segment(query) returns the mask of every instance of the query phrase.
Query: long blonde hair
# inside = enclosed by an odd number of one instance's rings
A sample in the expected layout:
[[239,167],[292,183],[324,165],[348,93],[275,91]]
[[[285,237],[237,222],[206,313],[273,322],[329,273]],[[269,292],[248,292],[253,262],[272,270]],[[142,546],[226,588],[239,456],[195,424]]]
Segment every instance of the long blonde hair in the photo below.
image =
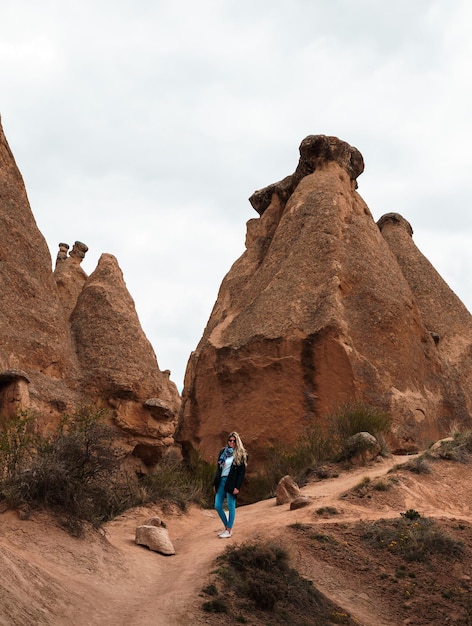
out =
[[242,463],[246,464],[247,462],[248,455],[246,450],[238,433],[234,431],[229,434],[228,438],[233,436],[235,439],[235,446],[233,454],[233,457],[235,465],[241,465]]

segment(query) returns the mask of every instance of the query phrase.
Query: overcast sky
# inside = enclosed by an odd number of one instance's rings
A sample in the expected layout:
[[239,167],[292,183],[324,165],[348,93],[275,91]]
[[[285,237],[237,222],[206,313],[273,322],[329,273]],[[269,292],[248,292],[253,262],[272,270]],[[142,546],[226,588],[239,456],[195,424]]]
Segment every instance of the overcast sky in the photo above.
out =
[[361,150],[366,166],[357,189],[377,219],[386,212],[400,212],[412,225],[416,244],[471,311],[472,307],[472,154],[472,3],[467,0],[226,0],[3,0],[0,21],[0,112],[5,132],[24,179],[33,212],[55,261],[59,243],[80,240],[90,247],[82,267],[90,275],[103,251],[116,255],[144,330],[155,349],[160,369],[171,369],[171,378],[181,388],[188,357],[201,337],[225,273],[244,250],[245,222],[256,215],[247,199],[254,191],[293,173],[298,161],[298,145],[307,134],[335,135]]

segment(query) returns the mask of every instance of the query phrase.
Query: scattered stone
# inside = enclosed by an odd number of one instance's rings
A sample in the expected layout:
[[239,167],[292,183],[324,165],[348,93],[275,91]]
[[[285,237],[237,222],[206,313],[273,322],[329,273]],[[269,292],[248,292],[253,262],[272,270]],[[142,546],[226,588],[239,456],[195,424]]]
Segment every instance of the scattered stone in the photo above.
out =
[[276,488],[276,505],[282,505],[292,501],[296,498],[300,496],[300,490],[298,486],[292,478],[288,475],[281,478]]
[[175,551],[174,547],[169,537],[168,532],[164,527],[152,525],[141,525],[136,528],[136,543],[139,545],[143,545],[147,547],[151,550],[167,556],[174,555]]
[[26,504],[22,504],[18,509],[18,515],[19,519],[24,521],[30,519],[31,513],[30,507]]
[[159,516],[155,516],[150,518],[149,518],[140,525],[145,526],[150,526],[161,527],[166,528],[166,524]]
[[313,502],[313,498],[312,498],[308,496],[299,496],[293,500],[290,504],[290,510],[296,510],[302,508],[303,508],[309,505]]
[[367,432],[360,432],[348,438],[346,442],[346,448],[350,461],[355,465],[364,464],[375,459],[379,454],[381,450],[381,447],[378,441],[374,436]]
[[450,442],[454,441],[454,437],[447,437],[442,439],[441,439],[432,444],[430,447],[431,450],[436,450],[442,447],[442,445]]

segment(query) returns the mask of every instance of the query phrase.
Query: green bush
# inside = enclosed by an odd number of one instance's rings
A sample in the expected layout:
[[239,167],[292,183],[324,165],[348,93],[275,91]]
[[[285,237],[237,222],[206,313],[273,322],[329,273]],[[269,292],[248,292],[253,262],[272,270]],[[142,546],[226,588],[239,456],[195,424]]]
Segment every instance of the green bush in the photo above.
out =
[[341,405],[333,414],[328,417],[328,421],[331,433],[336,445],[338,454],[340,458],[347,458],[357,452],[350,449],[347,443],[350,437],[361,432],[367,432],[376,437],[385,453],[386,449],[385,441],[383,435],[388,432],[391,424],[391,417],[386,413],[373,407],[361,402],[352,402]]

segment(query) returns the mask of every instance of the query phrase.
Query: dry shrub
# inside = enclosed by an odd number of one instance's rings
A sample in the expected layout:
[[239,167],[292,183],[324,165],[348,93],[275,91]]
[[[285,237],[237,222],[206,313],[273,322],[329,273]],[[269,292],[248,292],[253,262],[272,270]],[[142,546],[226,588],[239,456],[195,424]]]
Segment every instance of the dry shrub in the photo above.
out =
[[343,615],[345,621],[336,623],[354,624],[350,618],[315,589],[312,583],[299,575],[297,571],[290,567],[287,551],[281,546],[273,542],[255,543],[249,542],[239,545],[229,546],[217,561],[218,566],[216,572],[218,595],[204,604],[204,610],[209,611],[227,612],[239,616],[238,621],[246,623],[246,615],[250,618],[257,616],[261,623],[269,623],[275,625],[290,624],[294,626],[301,626],[309,623],[315,626],[324,626],[332,621],[332,615]]
[[330,437],[320,427],[316,425],[306,429],[293,445],[278,444],[269,448],[267,452],[267,461],[263,470],[258,475],[254,475],[247,479],[244,494],[244,503],[250,503],[273,497],[278,483],[283,476],[290,475],[300,487],[306,484],[307,476],[315,473],[320,465],[333,457],[333,449],[330,442]]
[[400,466],[400,469],[404,469],[411,472],[419,475],[422,474],[427,474],[431,473],[431,468],[430,464],[424,455],[422,455],[413,459],[409,460]]
[[169,456],[163,458],[149,473],[141,478],[140,485],[144,492],[146,501],[153,502],[165,500],[177,504],[182,510],[186,510],[188,504],[192,502],[205,507],[213,506],[214,495],[211,489],[215,471],[215,467],[197,458],[193,459],[192,465],[188,466],[175,458]]
[[184,509],[190,501],[208,505],[212,499],[210,492],[214,469],[197,460],[192,469],[173,458],[165,458],[154,468],[152,473],[139,479],[122,471],[123,454],[118,445],[116,429],[105,422],[105,412],[81,407],[73,415],[65,415],[56,430],[43,435],[36,433],[34,416],[21,412],[0,429],[0,496],[9,506],[31,510],[44,508],[56,515],[61,525],[74,535],[80,535],[86,522],[98,527],[131,507],[165,500],[174,502]]
[[363,530],[362,537],[369,545],[399,555],[407,561],[425,561],[437,554],[444,555],[450,558],[459,558],[463,552],[463,544],[441,530],[433,519],[423,517],[416,511],[411,509],[401,515],[400,519],[389,520],[383,519],[361,525]]
[[21,414],[4,426],[1,437],[0,452],[1,481],[0,493],[10,506],[46,509],[56,514],[66,528],[74,534],[80,534],[82,522],[88,522],[97,527],[126,508],[128,486],[119,472],[120,463],[119,452],[116,446],[116,434],[113,428],[104,423],[104,412],[80,408],[75,414],[64,416],[56,430],[44,435],[34,433],[32,415]]
[[470,462],[472,455],[472,431],[468,430],[461,433],[455,433],[452,441],[446,441],[442,442],[441,446],[432,452],[431,453],[434,457],[442,459],[455,461],[465,463]]

